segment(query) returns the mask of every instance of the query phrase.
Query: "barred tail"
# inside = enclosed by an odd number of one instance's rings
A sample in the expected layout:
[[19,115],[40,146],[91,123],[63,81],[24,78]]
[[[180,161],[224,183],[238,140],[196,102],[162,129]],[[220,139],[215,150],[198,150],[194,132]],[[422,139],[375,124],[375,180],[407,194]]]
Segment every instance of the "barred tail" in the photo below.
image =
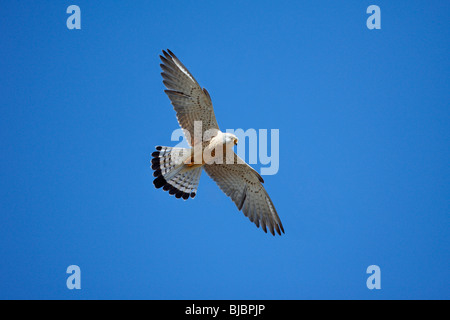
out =
[[184,148],[176,148],[157,146],[156,151],[152,153],[152,165],[151,167],[154,171],[153,176],[157,178],[153,182],[156,188],[163,188],[164,191],[169,191],[169,194],[173,195],[177,198],[182,198],[186,200],[190,197],[194,198],[196,194],[200,178],[202,167],[196,166],[188,166],[183,162],[191,156],[191,150]]

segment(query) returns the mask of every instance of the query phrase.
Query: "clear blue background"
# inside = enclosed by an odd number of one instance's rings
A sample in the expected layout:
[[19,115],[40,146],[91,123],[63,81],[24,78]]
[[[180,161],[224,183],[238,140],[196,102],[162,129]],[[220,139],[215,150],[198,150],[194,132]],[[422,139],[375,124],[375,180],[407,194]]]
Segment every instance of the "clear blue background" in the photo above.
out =
[[[0,6],[0,138],[0,298],[43,299],[450,299],[450,186],[450,154],[449,1],[192,1],[76,1],[3,1]],[[183,202],[153,187],[149,159],[155,145],[174,145],[169,136],[178,125],[161,80],[158,54],[169,47],[211,94],[221,129],[280,129],[280,169],[277,175],[265,177],[265,185],[285,226],[286,234],[277,238],[256,228],[203,172],[197,198]],[[66,268],[73,263],[81,268],[81,290],[66,289]],[[67,9],[72,3],[81,6],[81,30],[66,29]],[[381,30],[368,30],[366,8],[373,3],[381,7]],[[381,267],[381,290],[368,290],[366,268],[373,264]]]

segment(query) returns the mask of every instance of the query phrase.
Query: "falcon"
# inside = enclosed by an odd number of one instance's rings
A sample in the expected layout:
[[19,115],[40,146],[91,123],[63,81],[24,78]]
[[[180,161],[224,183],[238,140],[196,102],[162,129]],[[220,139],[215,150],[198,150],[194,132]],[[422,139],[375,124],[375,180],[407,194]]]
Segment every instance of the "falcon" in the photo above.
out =
[[153,182],[156,188],[161,188],[177,198],[186,200],[196,196],[202,169],[216,182],[218,186],[255,225],[262,228],[266,234],[268,228],[272,235],[284,233],[284,229],[273,203],[263,185],[264,181],[262,177],[233,151],[233,147],[239,142],[235,134],[220,132],[215,116],[211,99],[207,90],[201,87],[188,70],[170,50],[164,51],[160,54],[163,83],[167,89],[163,91],[168,95],[175,111],[179,125],[182,129],[191,148],[181,148],[158,146],[152,154],[151,166],[155,178]]

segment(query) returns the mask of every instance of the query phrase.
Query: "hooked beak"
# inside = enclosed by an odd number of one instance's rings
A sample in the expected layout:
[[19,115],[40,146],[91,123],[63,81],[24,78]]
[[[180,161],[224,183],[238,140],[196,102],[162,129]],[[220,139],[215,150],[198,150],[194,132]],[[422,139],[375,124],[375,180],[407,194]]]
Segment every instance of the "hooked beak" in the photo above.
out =
[[237,145],[238,144],[238,140],[236,137],[234,140],[234,145]]

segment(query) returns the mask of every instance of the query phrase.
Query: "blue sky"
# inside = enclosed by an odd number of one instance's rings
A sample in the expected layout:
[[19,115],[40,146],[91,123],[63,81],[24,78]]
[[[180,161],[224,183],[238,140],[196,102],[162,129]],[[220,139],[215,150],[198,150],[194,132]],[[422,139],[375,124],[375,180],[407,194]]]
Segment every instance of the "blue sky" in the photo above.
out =
[[[447,25],[450,3],[443,1],[193,1],[149,1],[116,2],[70,1],[2,1],[0,27],[0,109],[0,213],[0,299],[43,299],[450,299],[450,225],[449,30]],[[285,227],[286,235],[274,237],[254,227],[206,174],[202,175],[196,199],[181,201],[154,187],[149,158],[155,145],[174,145],[169,136],[178,126],[168,97],[164,94],[158,55],[166,47],[173,51],[211,94],[220,129],[280,129],[280,166],[278,174],[265,177],[265,184]],[[67,7],[73,3],[81,7],[81,30],[66,29]],[[381,8],[381,30],[368,30],[366,8],[373,3]],[[68,290],[66,267],[77,264],[81,270],[81,290]],[[368,290],[366,268],[377,264],[381,270],[381,290]]]

